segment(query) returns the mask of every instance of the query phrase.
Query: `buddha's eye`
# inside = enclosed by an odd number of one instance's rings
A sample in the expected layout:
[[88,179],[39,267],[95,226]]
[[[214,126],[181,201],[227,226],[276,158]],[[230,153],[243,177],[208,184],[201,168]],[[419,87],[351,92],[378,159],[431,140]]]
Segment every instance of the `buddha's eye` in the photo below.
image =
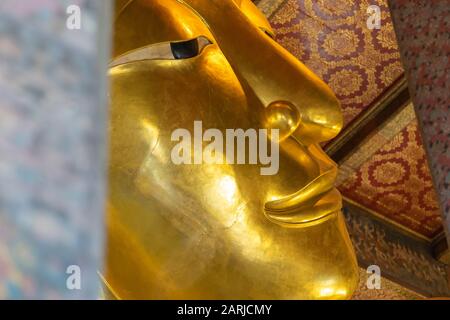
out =
[[147,60],[176,60],[192,58],[199,55],[205,47],[213,43],[209,39],[201,35],[200,37],[184,41],[179,41],[153,44],[134,50],[128,52],[116,58],[110,63],[110,67],[113,67],[131,62]]
[[199,51],[199,46],[198,39],[194,39],[186,41],[170,43],[172,53],[175,59],[186,59],[194,57],[198,55]]
[[174,42],[170,44],[172,53],[175,59],[186,59],[194,57],[198,55],[199,53],[199,43],[198,39],[194,39],[190,40],[181,42]]
[[186,59],[194,57],[200,54],[203,48],[212,43],[205,37],[202,36],[194,39],[185,41],[175,42],[170,43],[172,54],[175,59]]

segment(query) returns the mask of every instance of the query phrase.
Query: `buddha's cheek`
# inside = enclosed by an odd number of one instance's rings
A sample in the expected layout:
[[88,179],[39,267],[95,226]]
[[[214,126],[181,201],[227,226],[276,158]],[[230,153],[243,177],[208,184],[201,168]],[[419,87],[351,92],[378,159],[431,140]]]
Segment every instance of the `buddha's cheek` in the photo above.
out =
[[[184,298],[316,298],[333,290],[344,297],[346,292],[351,292],[355,280],[351,275],[356,267],[347,235],[340,218],[333,218],[317,226],[301,229],[287,229],[272,223],[265,217],[259,200],[255,197],[258,193],[258,183],[253,186],[254,193],[242,193],[233,176],[233,171],[213,166],[203,169],[205,173],[194,176],[194,166],[186,167],[186,171],[172,174],[172,180],[160,179],[164,177],[164,169],[155,167],[152,175],[147,175],[145,169],[135,180],[131,177],[122,179],[122,185],[115,185],[110,189],[111,207],[109,217],[110,257],[108,267],[117,286],[126,288],[133,299],[133,294],[156,298],[175,297]],[[203,180],[199,177],[210,178],[213,173],[216,179]]]

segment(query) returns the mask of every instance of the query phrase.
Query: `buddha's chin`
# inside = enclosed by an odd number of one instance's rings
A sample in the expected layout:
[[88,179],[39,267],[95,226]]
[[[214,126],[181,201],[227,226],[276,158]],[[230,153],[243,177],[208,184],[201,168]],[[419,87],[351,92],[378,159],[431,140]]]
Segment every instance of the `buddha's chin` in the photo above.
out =
[[313,226],[324,222],[336,216],[342,210],[342,197],[340,193],[336,188],[333,188],[315,197],[312,201],[307,201],[309,202],[284,211],[277,211],[265,210],[266,217],[272,222],[281,226],[291,228],[304,228]]

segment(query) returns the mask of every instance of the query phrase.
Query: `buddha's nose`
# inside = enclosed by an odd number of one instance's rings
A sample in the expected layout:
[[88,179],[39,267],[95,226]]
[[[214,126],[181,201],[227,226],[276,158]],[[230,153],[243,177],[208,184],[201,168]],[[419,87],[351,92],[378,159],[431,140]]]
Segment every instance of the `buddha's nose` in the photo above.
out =
[[[265,107],[270,108],[277,107],[273,110],[285,115],[291,114],[294,107],[298,115],[298,122],[294,117],[297,127],[294,134],[305,143],[316,143],[329,140],[337,135],[343,126],[343,118],[339,102],[329,87],[303,64],[268,35],[247,16],[242,12],[237,4],[233,1],[201,0],[183,0],[190,4],[206,21],[217,43],[241,81],[247,83]],[[282,121],[283,116],[276,119],[268,119],[268,121]]]

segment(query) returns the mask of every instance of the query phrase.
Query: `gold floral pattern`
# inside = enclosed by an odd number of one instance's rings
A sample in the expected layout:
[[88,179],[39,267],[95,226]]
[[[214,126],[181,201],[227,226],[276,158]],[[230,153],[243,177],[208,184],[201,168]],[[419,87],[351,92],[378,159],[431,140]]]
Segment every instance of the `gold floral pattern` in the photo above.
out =
[[352,10],[354,9],[353,5],[349,5],[349,1],[345,0],[336,0],[332,1],[326,0],[318,0],[313,3],[314,10],[318,15],[332,18],[339,17],[345,17],[352,14]]
[[406,227],[431,239],[442,231],[442,221],[437,202],[437,197],[435,193],[426,160],[426,156],[419,136],[417,121],[413,121],[401,131],[391,140],[383,146],[344,182],[338,187],[346,197],[363,205]]
[[344,69],[342,70],[338,70],[334,72],[330,75],[329,84],[332,86],[340,86],[341,96],[350,96],[360,90],[363,84],[364,79],[362,75],[356,71],[348,69]]
[[376,32],[376,39],[379,44],[384,48],[389,50],[393,50],[397,51],[398,50],[397,41],[395,35],[396,34],[392,32],[393,26],[392,28],[392,23],[388,23],[386,24],[390,26],[387,28],[382,28]]
[[398,75],[403,73],[403,69],[402,66],[397,63],[397,61],[393,61],[388,67],[384,68],[379,68],[381,71],[378,78],[380,87],[388,87],[397,80],[398,76]]
[[324,51],[328,56],[332,57],[349,56],[353,54],[357,53],[357,48],[361,45],[362,41],[355,30],[347,29],[339,29],[326,34],[321,38],[325,38],[322,43]]

